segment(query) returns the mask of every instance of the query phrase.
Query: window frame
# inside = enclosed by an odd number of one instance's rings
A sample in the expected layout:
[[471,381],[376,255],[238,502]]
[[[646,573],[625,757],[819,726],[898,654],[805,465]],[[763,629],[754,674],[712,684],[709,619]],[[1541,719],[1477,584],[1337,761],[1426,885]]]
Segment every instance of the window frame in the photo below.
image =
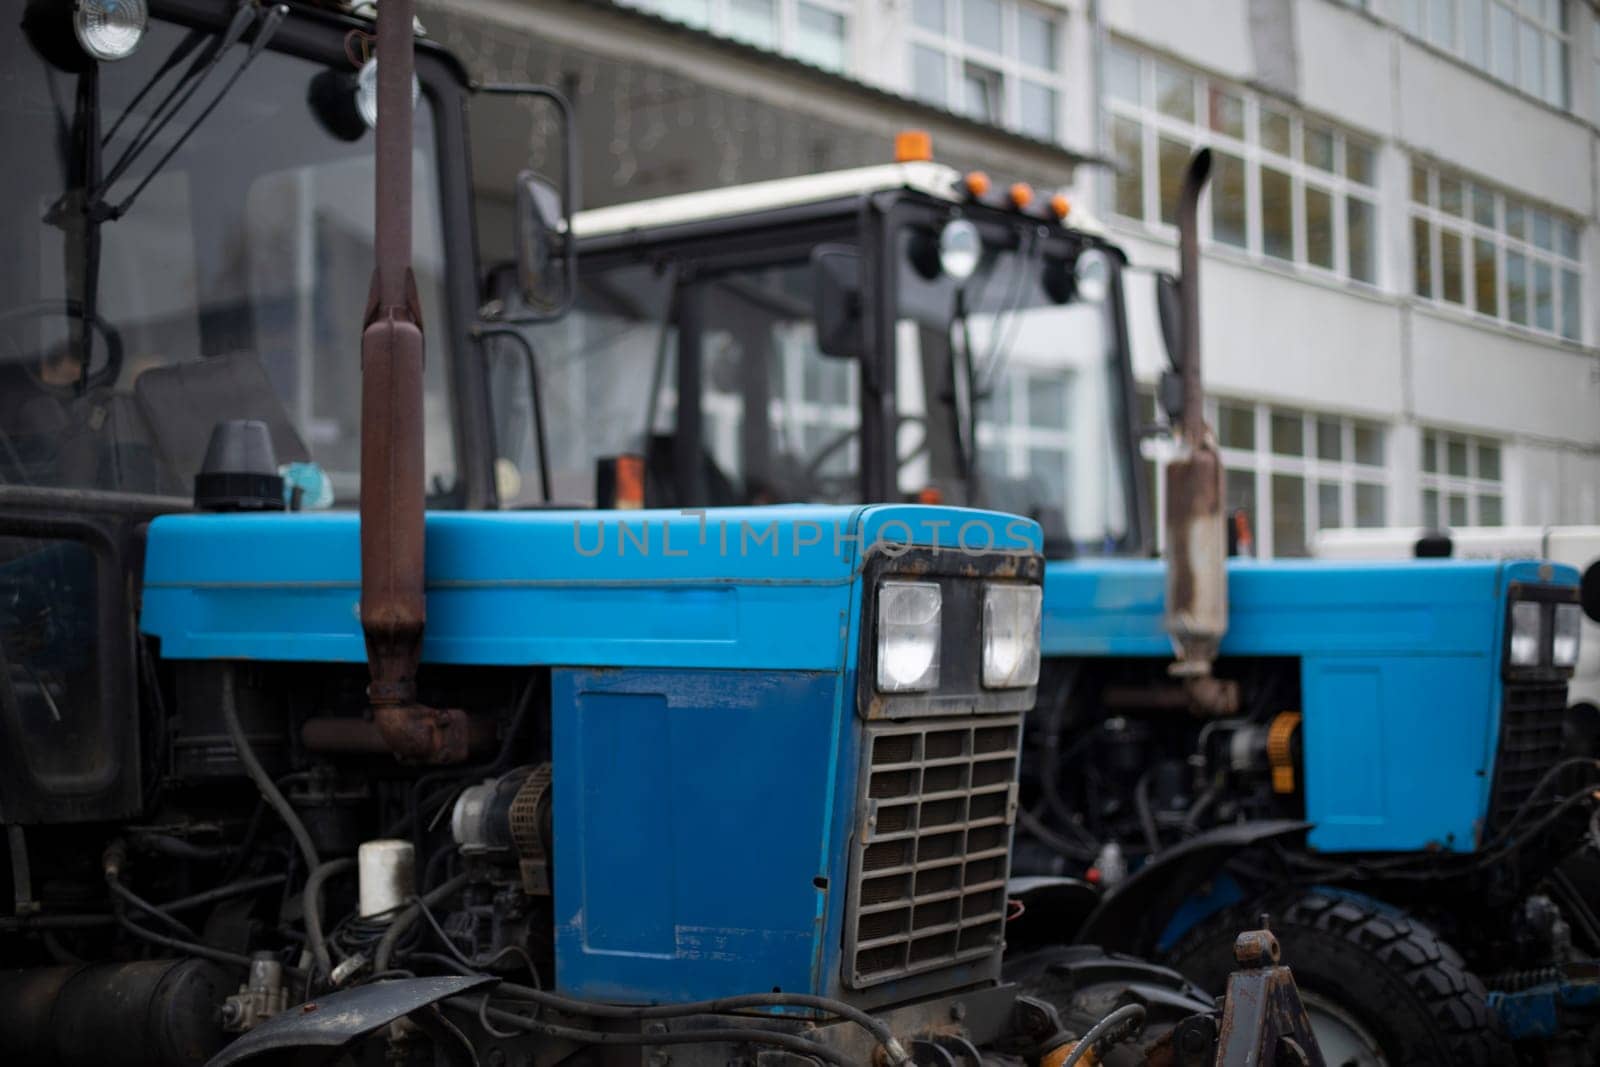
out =
[[[1582,254],[1584,220],[1502,190],[1454,168],[1444,167],[1428,158],[1413,155],[1407,186],[1408,240],[1413,243],[1411,261],[1413,265],[1409,296],[1428,305],[1560,342],[1582,345],[1586,272]],[[1477,307],[1473,252],[1475,241],[1490,241],[1495,251],[1495,307],[1491,313]],[[1447,230],[1462,238],[1462,301],[1445,300],[1442,255],[1443,233]],[[1551,326],[1538,326],[1534,287],[1528,281],[1540,263],[1551,269]],[[1525,321],[1517,322],[1511,316],[1511,282],[1507,260],[1519,255],[1523,262]],[[1562,276],[1568,272],[1577,276],[1578,307],[1574,317],[1576,335],[1564,333],[1566,291]],[[1421,292],[1416,268],[1418,223],[1427,226],[1428,293]],[[1445,180],[1460,185],[1462,209],[1459,216],[1442,209],[1440,189]],[[1480,192],[1493,197],[1493,226],[1478,221],[1473,210],[1474,197]],[[1551,229],[1550,249],[1540,247],[1533,236],[1535,215],[1547,217]],[[1522,238],[1511,234],[1508,220],[1514,208],[1524,219]],[[1572,234],[1575,259],[1562,250],[1563,226]],[[1427,203],[1414,199],[1419,171],[1423,174]]]
[[[1399,22],[1406,33],[1425,45],[1444,51],[1502,85],[1564,112],[1573,111],[1572,62],[1573,50],[1572,7],[1564,0],[1405,0]],[[1498,71],[1494,56],[1496,9],[1508,16],[1515,31],[1511,54],[1511,70],[1508,78]],[[1537,33],[1540,85],[1536,91],[1525,86],[1523,41],[1526,30]],[[1482,41],[1482,57],[1474,57],[1469,50],[1469,19],[1479,19],[1477,40]],[[1435,11],[1449,11],[1448,40],[1434,33]],[[1554,23],[1547,18],[1550,12],[1556,13]]]
[[[1429,529],[1448,529],[1456,525],[1502,527],[1507,525],[1506,505],[1506,441],[1474,433],[1465,433],[1434,427],[1423,427],[1421,435],[1422,450],[1418,465],[1418,505],[1422,525]],[[1451,443],[1460,443],[1466,447],[1467,475],[1449,474],[1446,457]],[[1499,474],[1497,478],[1486,478],[1481,473],[1481,449],[1492,447],[1498,455]],[[1466,523],[1456,524],[1449,521],[1449,501],[1452,496],[1465,496],[1467,508]],[[1485,497],[1499,501],[1500,515],[1496,522],[1482,521],[1482,503]],[[1429,492],[1435,493],[1434,514],[1429,516],[1426,500]],[[1428,470],[1426,464],[1430,446],[1433,450],[1435,470]]]
[[[1131,102],[1106,90],[1101,111],[1107,145],[1114,144],[1116,121],[1133,122],[1139,132],[1140,217],[1132,217],[1117,210],[1115,180],[1105,183],[1107,215],[1125,224],[1139,226],[1169,240],[1176,238],[1176,226],[1162,219],[1160,151],[1162,139],[1184,142],[1192,150],[1203,145],[1217,153],[1243,162],[1245,182],[1245,245],[1215,237],[1216,181],[1200,214],[1200,239],[1208,249],[1226,249],[1251,260],[1339,284],[1377,291],[1385,288],[1381,245],[1383,202],[1380,174],[1380,141],[1304,111],[1278,99],[1205,74],[1123,41],[1108,43],[1108,63],[1129,59],[1137,63],[1139,101]],[[1289,259],[1267,251],[1263,169],[1289,176],[1291,253]],[[1326,193],[1331,200],[1333,267],[1311,261],[1307,191]],[[1364,204],[1371,214],[1368,278],[1357,277],[1351,270],[1349,215],[1352,200]],[[1192,81],[1191,122],[1163,112],[1158,97],[1160,76],[1169,71]],[[1209,111],[1217,93],[1242,102],[1243,138],[1212,129]],[[1285,116],[1289,121],[1288,156],[1262,144],[1262,112]],[[1307,130],[1329,133],[1334,143],[1331,172],[1306,161]],[[1370,183],[1349,177],[1352,146],[1368,153]]]
[[[1395,486],[1390,459],[1394,438],[1392,425],[1384,420],[1226,396],[1208,396],[1206,406],[1207,422],[1221,433],[1221,413],[1224,406],[1248,414],[1252,443],[1250,448],[1218,443],[1224,472],[1249,475],[1255,504],[1249,512],[1255,553],[1258,558],[1291,558],[1276,554],[1272,481],[1274,474],[1301,478],[1303,535],[1308,556],[1312,540],[1322,527],[1319,485],[1330,482],[1339,485],[1339,527],[1381,528],[1390,522],[1394,513]],[[1299,423],[1302,455],[1295,456],[1273,452],[1271,439],[1273,415],[1295,416]],[[1156,486],[1157,530],[1163,532],[1166,506],[1164,469],[1169,457],[1163,450],[1153,449],[1143,457]],[[1359,486],[1373,486],[1382,491],[1381,512],[1377,523],[1360,523],[1356,520]],[[1356,461],[1355,438],[1358,427],[1378,432],[1383,455],[1378,465]],[[1330,421],[1339,426],[1340,458],[1327,460],[1318,453],[1318,423]],[[1153,392],[1147,387],[1138,388],[1138,402],[1147,416],[1156,409]]]
[[[917,22],[914,3],[907,4],[904,39],[908,66],[908,91],[921,100],[1046,142],[1061,142],[1066,128],[1065,103],[1069,90],[1063,65],[1066,48],[1067,14],[1059,8],[1026,0],[994,0],[1001,13],[1001,50],[997,52],[969,41],[963,32],[965,0],[941,0],[944,18],[943,30],[936,31]],[[998,75],[1000,97],[998,119],[972,112],[966,104],[966,73],[969,65]],[[1025,12],[1049,23],[1051,35],[1049,53],[1053,67],[1038,67],[1022,57],[1021,12]],[[922,95],[916,81],[915,58],[918,46],[941,55],[945,70],[943,99],[936,100]],[[1047,89],[1051,95],[1050,127],[1046,132],[1026,127],[1023,121],[1023,82]]]
[[[773,41],[769,43],[735,31],[733,21],[734,0],[704,0],[705,19],[683,17],[672,10],[673,0],[618,0],[618,2],[643,10],[662,18],[754,47],[774,52],[834,73],[849,73],[854,65],[854,45],[856,26],[856,7],[847,0],[770,0],[774,10]],[[840,62],[837,67],[817,62],[803,54],[799,47],[800,35],[800,11],[801,7],[811,7],[843,18]]]

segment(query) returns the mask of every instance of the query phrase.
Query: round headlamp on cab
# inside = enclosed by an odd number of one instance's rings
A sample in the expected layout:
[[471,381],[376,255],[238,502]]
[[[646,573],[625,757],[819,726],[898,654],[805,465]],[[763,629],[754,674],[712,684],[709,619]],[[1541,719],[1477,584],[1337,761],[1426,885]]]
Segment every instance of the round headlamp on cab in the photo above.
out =
[[[376,128],[377,120],[377,59],[373,58],[366,61],[358,71],[356,85],[356,107],[361,118],[369,127]],[[420,86],[417,78],[413,74],[412,83],[412,104],[414,108],[420,95]]]
[[1083,251],[1078,257],[1075,269],[1075,289],[1078,299],[1091,303],[1098,303],[1106,299],[1109,294],[1111,273],[1111,266],[1106,252],[1091,248]]
[[939,236],[939,262],[941,270],[944,274],[958,281],[964,281],[972,275],[981,260],[983,245],[981,236],[975,224],[965,219],[954,219],[945,225]]
[[142,39],[148,22],[147,0],[76,0],[73,11],[73,28],[79,44],[88,55],[100,61],[113,61],[125,58],[134,52]]

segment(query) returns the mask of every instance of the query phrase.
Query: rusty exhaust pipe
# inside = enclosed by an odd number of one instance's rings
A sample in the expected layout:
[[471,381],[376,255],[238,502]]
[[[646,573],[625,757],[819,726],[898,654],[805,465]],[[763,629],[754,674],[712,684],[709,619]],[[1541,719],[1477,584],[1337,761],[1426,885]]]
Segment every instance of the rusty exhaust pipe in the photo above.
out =
[[424,628],[425,490],[422,400],[424,337],[420,306],[412,271],[413,23],[414,0],[385,0],[377,6],[377,74],[375,266],[362,337],[362,396],[360,538],[362,582],[360,610],[370,671],[369,697],[373,726],[386,748],[402,761],[431,763],[458,762],[467,757],[469,731],[465,712],[431,709],[417,703],[416,682]]
[[1165,623],[1177,656],[1170,672],[1184,681],[1195,710],[1213,715],[1237,713],[1237,687],[1211,677],[1211,668],[1228,625],[1226,530],[1223,517],[1222,466],[1215,438],[1205,422],[1200,332],[1198,204],[1211,170],[1210,149],[1201,149],[1192,157],[1181,187],[1178,209],[1180,264],[1182,418],[1178,434],[1180,453],[1166,469],[1167,598]]

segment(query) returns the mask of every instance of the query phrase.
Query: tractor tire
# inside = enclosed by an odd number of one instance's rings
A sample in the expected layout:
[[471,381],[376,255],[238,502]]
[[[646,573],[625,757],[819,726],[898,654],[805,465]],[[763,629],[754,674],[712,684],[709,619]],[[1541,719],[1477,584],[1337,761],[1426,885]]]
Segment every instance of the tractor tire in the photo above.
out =
[[1357,1053],[1327,1059],[1328,1067],[1381,1063],[1389,1067],[1508,1067],[1518,1061],[1488,1006],[1485,985],[1465,965],[1460,955],[1420,921],[1398,909],[1357,893],[1318,887],[1296,897],[1272,899],[1246,909],[1232,910],[1189,933],[1170,954],[1168,962],[1192,981],[1220,996],[1234,967],[1233,942],[1240,931],[1258,926],[1262,912],[1268,912],[1272,930],[1316,1023],[1319,1010],[1346,1037],[1345,1045],[1369,1043],[1381,1057]]

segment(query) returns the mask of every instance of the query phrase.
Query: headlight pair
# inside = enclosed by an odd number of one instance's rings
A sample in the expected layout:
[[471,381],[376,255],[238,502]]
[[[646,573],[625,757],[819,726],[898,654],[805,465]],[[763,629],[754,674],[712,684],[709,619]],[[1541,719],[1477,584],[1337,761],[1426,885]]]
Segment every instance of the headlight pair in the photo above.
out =
[[[933,691],[939,686],[942,631],[942,592],[939,583],[892,580],[879,584],[877,602],[877,688],[884,693]],[[1040,586],[1009,583],[987,583],[983,590],[981,680],[986,689],[1023,688],[1037,684],[1040,661],[1040,628],[1042,593]]]
[[1548,603],[1531,600],[1523,600],[1512,603],[1507,656],[1511,666],[1528,668],[1540,666],[1547,646],[1550,651],[1549,664],[1559,668],[1571,668],[1576,665],[1579,653],[1582,613],[1578,603]]

